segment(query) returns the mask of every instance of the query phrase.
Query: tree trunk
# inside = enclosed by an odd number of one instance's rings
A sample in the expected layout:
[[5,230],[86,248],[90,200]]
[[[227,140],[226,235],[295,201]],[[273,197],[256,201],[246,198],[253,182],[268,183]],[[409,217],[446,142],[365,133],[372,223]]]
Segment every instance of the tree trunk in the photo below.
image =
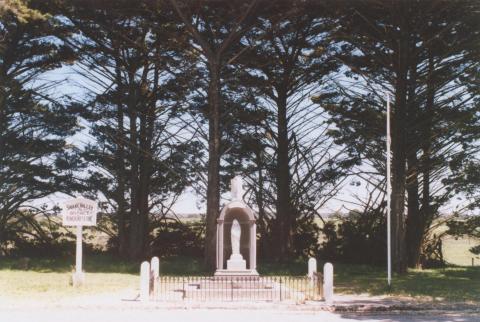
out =
[[[392,193],[391,197],[392,253],[393,268],[398,273],[405,273],[407,267],[405,257],[405,220],[404,216],[405,200],[406,170],[406,137],[405,139],[406,111],[407,79],[408,65],[408,36],[405,30],[401,27],[401,36],[398,43],[397,55],[398,55],[396,82],[395,85],[395,101],[392,126]],[[402,27],[407,24],[401,23]],[[403,14],[401,19],[404,19]]]
[[[434,76],[435,68],[432,55],[429,52],[429,68],[427,89],[427,93],[425,113],[425,127],[423,137],[423,145],[422,149],[423,153],[422,160],[422,173],[423,177],[422,188],[422,199],[421,212],[423,220],[422,224],[423,240],[425,235],[433,220],[434,212],[431,205],[430,186],[430,174],[432,170],[431,154],[432,144],[432,128],[434,111],[435,87],[435,81]],[[419,254],[421,251],[421,245],[420,245]],[[441,239],[440,244],[441,246]]]
[[141,118],[141,140],[139,155],[141,155],[139,166],[138,193],[138,229],[139,239],[136,247],[138,247],[137,252],[139,256],[145,256],[148,237],[149,196],[149,192],[151,168],[151,158],[149,153],[150,149],[149,144],[150,139],[147,135],[147,118],[143,116]]
[[[126,216],[127,207],[125,197],[125,181],[126,177],[125,164],[125,158],[124,143],[121,139],[117,141],[117,162],[118,166],[117,170],[118,180],[118,184],[116,193],[117,205],[118,244],[119,248],[118,250],[120,257],[125,258],[128,256],[127,247]],[[117,114],[117,127],[118,125],[117,135],[123,139],[123,117],[122,105],[119,103]]]
[[418,165],[418,160],[415,153],[411,153],[408,158],[408,176],[407,181],[408,209],[406,224],[406,236],[407,256],[408,266],[414,268],[419,265],[420,255],[420,250],[423,238],[423,230],[421,226],[421,218],[419,196]]
[[[125,150],[124,148],[126,139],[124,135],[124,120],[123,103],[118,101],[117,106],[117,148],[116,150],[117,166],[118,184],[116,193],[117,209],[118,242],[118,253],[121,258],[127,258],[128,256],[127,241],[128,243],[127,234],[127,215],[126,217],[127,206],[125,198],[126,187],[125,182],[126,177],[125,160]],[[120,70],[117,66],[116,70],[117,86],[121,93],[122,83],[122,79]]]
[[210,80],[208,97],[209,99],[209,112],[208,116],[209,124],[209,132],[208,145],[209,151],[208,172],[207,195],[206,233],[205,246],[205,261],[206,267],[210,270],[215,270],[216,246],[216,221],[219,215],[220,199],[220,165],[221,143],[220,120],[220,111],[221,107],[220,94],[220,63],[219,59],[209,59],[209,66]]
[[[142,221],[139,212],[140,205],[139,202],[139,153],[137,147],[138,138],[137,137],[137,114],[136,109],[138,104],[135,86],[131,86],[129,96],[130,100],[128,108],[129,110],[130,132],[130,154],[129,152],[131,168],[130,177],[131,182],[130,193],[131,202],[130,209],[131,218],[129,240],[129,258],[133,260],[141,258],[141,252],[143,240],[142,229]],[[133,74],[130,77],[133,83]]]
[[279,91],[277,102],[278,121],[277,138],[277,166],[276,173],[277,195],[276,215],[277,243],[276,247],[277,253],[277,259],[282,260],[287,260],[292,252],[292,217],[290,185],[289,148],[288,128],[287,109],[287,99],[283,92]]
[[[429,68],[426,98],[425,111],[421,118],[422,127],[418,133],[421,133],[421,137],[413,137],[409,142],[409,147],[420,143],[423,154],[421,158],[421,163],[419,163],[415,155],[413,161],[420,165],[415,169],[416,187],[415,192],[411,192],[416,195],[411,197],[409,191],[408,200],[409,208],[407,220],[407,229],[408,267],[419,268],[423,243],[425,238],[425,234],[432,221],[433,217],[430,205],[430,178],[431,164],[430,160],[431,148],[431,135],[432,117],[435,91],[434,90],[433,75],[434,69],[433,60],[430,56],[429,61]],[[418,175],[420,171],[423,177],[422,186],[421,208],[420,201]],[[411,205],[411,198],[414,198]]]
[[147,109],[144,109],[140,117],[140,123],[139,152],[138,150],[139,157],[138,199],[138,228],[140,239],[138,242],[138,252],[140,256],[145,255],[148,236],[148,226],[149,204],[148,197],[149,199],[149,186],[151,162],[150,150],[150,140],[148,130],[149,124],[148,126],[149,121],[147,115]]
[[[419,102],[416,94],[417,84],[417,62],[413,56],[410,66],[410,76],[408,80],[407,119],[416,121],[407,123],[406,143],[407,151],[407,177],[406,182],[407,200],[406,237],[406,249],[407,263],[408,267],[416,268],[419,264],[420,258],[420,251],[423,240],[423,229],[421,223],[422,219],[421,217],[419,195],[419,161],[417,155],[420,141],[418,123],[419,115]],[[414,38],[412,45],[415,45],[416,41]]]
[[[260,251],[265,251],[264,257],[270,255],[270,253],[266,251],[269,247],[269,241],[267,237],[268,231],[267,233],[266,215],[265,211],[264,190],[264,176],[263,172],[264,166],[264,160],[262,159],[262,155],[263,151],[261,150],[256,152],[256,161],[258,169],[258,181],[257,188],[259,189],[254,189],[256,196],[256,201],[258,208],[258,216],[257,223],[258,231],[261,236],[260,244],[261,243]],[[258,255],[258,249],[257,252]]]
[[[392,167],[392,193],[391,210],[392,218],[391,222],[392,226],[392,250],[393,266],[396,272],[403,273],[406,271],[405,255],[405,227],[404,218],[405,196],[405,168],[404,145],[398,142],[392,144]],[[394,117],[394,119],[397,123],[397,127],[400,126],[399,118]],[[398,130],[394,132],[397,137],[403,133]],[[392,137],[392,142],[395,141]]]

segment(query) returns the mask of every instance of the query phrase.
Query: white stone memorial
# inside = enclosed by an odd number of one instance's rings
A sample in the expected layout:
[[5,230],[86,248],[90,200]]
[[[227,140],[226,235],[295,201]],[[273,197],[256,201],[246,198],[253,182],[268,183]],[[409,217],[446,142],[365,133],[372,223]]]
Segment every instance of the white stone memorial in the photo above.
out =
[[217,233],[216,244],[217,256],[216,260],[217,264],[216,276],[232,276],[239,275],[243,276],[247,275],[258,276],[256,269],[256,222],[254,214],[252,210],[243,200],[243,189],[241,177],[237,176],[231,180],[231,201],[223,208],[217,221]]

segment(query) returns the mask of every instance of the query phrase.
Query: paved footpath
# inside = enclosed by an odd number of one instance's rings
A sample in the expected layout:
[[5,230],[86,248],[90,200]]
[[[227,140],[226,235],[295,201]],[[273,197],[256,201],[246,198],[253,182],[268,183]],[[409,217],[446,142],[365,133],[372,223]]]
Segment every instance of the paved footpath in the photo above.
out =
[[134,309],[131,305],[124,309],[79,308],[73,309],[60,308],[40,309],[31,310],[25,309],[9,309],[0,311],[0,322],[110,322],[157,322],[161,321],[210,322],[264,322],[268,321],[283,322],[352,322],[356,321],[371,322],[480,322],[480,314],[452,312],[434,312],[430,311],[411,313],[404,312],[400,313],[363,314],[355,313],[337,313],[325,311],[311,312],[302,311],[268,310],[200,309],[184,309],[144,308]]
[[476,305],[457,305],[437,303],[433,305],[428,302],[423,303],[406,299],[373,297],[357,295],[352,296],[336,295],[334,307],[327,305],[323,302],[311,302],[303,304],[293,303],[269,303],[223,302],[191,303],[179,301],[171,303],[159,302],[142,302],[136,301],[137,294],[129,290],[120,293],[70,297],[54,300],[49,299],[3,298],[0,293],[0,322],[146,322],[266,322],[270,321],[281,322],[336,322],[340,321],[349,322],[359,321],[376,322],[480,322],[480,308]]

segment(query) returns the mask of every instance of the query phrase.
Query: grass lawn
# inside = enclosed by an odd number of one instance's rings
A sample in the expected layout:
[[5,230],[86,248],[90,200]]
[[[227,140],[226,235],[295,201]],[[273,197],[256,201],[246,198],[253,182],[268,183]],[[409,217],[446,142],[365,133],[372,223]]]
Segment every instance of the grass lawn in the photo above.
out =
[[[449,267],[436,269],[414,270],[410,270],[405,276],[393,275],[392,289],[388,289],[386,281],[386,268],[357,265],[334,264],[334,278],[335,292],[340,293],[352,294],[359,293],[369,293],[372,295],[390,295],[424,297],[430,297],[436,300],[457,301],[471,301],[480,302],[480,266],[470,267]],[[265,264],[259,267],[259,273],[269,275],[302,275],[306,274],[306,263],[298,262],[297,263],[285,264],[281,265],[275,264]]]
[[[18,298],[22,297],[52,299],[75,295],[96,294],[104,292],[112,292],[127,289],[134,290],[138,289],[139,277],[139,263],[132,263],[121,261],[105,255],[91,255],[85,257],[86,284],[78,289],[69,285],[73,259],[32,259],[28,270],[19,269],[19,260],[9,259],[0,259],[0,288],[3,296]],[[451,267],[442,269],[422,270],[412,270],[404,276],[393,276],[393,290],[388,290],[386,286],[386,274],[385,269],[366,266],[335,264],[335,288],[337,293],[369,293],[373,295],[381,295],[385,294],[422,297],[430,297],[438,300],[457,301],[471,301],[480,302],[480,267]],[[203,275],[208,274],[202,269],[201,261],[189,258],[177,257],[179,258],[161,259],[161,273],[165,275]],[[277,264],[259,263],[259,272],[263,275],[305,275],[307,266],[305,261],[281,265]]]
[[138,277],[132,274],[114,273],[86,273],[86,281],[85,285],[79,288],[75,288],[70,285],[70,278],[71,274],[66,272],[43,272],[10,270],[0,270],[0,288],[2,292],[1,296],[12,298],[25,298],[47,300],[54,300],[77,295],[98,294],[120,291],[129,288],[135,289],[138,283]]
[[[22,260],[14,259],[0,259],[0,296],[15,297],[24,297],[48,299],[56,299],[67,296],[107,293],[128,289],[137,290],[139,283],[139,273],[140,263],[135,263],[118,260],[107,255],[88,255],[84,257],[84,267],[86,284],[78,288],[71,287],[71,277],[73,269],[74,258],[38,259],[31,259],[26,270],[23,266]],[[199,260],[181,257],[172,259],[165,259],[161,261],[161,269],[163,275],[201,275],[206,274],[203,270]]]
[[436,300],[457,301],[469,301],[480,302],[480,267],[450,267],[438,269],[415,270],[411,270],[404,276],[393,275],[392,280],[392,289],[388,290],[386,283],[386,273],[385,269],[363,266],[336,265],[335,284],[336,292],[345,293],[360,293],[365,292],[375,295],[389,294],[394,295],[421,297],[430,297]]
[[131,264],[113,261],[108,256],[96,256],[92,258],[88,258],[84,268],[87,273],[85,277],[87,282],[84,286],[77,288],[71,286],[72,259],[32,259],[28,266],[28,270],[24,269],[23,265],[20,260],[10,259],[0,259],[0,289],[2,292],[0,295],[14,298],[23,297],[28,297],[34,299],[44,299],[48,300],[58,299],[67,296],[105,293],[117,291],[128,288],[135,288],[138,283],[138,278],[135,273]]

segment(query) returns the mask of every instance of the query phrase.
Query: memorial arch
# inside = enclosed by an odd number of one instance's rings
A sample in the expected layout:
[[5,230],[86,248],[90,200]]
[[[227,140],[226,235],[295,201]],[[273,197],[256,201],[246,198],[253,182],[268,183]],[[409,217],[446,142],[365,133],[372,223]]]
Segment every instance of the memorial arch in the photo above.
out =
[[[215,275],[258,275],[256,268],[256,221],[253,210],[242,200],[243,190],[241,186],[241,178],[235,177],[232,181],[232,201],[227,204],[222,210],[217,221],[216,250],[216,267],[217,269]],[[232,253],[232,238],[237,238],[237,233],[239,236],[239,254]],[[236,232],[238,226],[233,221],[237,221],[240,227],[239,232]],[[231,225],[235,226],[233,232]]]

